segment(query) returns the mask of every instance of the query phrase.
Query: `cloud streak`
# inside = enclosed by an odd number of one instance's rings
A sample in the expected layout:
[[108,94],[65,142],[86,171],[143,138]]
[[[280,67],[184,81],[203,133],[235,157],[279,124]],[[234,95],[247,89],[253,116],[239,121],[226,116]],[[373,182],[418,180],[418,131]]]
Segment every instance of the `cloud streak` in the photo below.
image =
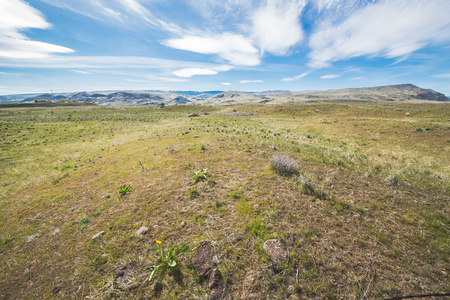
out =
[[289,81],[293,81],[298,80],[305,77],[310,74],[310,71],[307,71],[299,75],[292,77],[288,78],[284,78],[281,80],[285,82]]
[[241,80],[240,82],[241,84],[254,83],[263,83],[263,80]]
[[309,44],[311,49],[309,66],[313,68],[320,68],[329,67],[333,62],[361,56],[367,56],[393,58],[405,56],[427,46],[450,41],[450,18],[447,17],[450,10],[450,2],[443,0],[431,0],[427,1],[417,0],[382,0],[375,3],[368,4],[351,12],[344,20],[336,23],[327,20],[323,21],[311,36]]

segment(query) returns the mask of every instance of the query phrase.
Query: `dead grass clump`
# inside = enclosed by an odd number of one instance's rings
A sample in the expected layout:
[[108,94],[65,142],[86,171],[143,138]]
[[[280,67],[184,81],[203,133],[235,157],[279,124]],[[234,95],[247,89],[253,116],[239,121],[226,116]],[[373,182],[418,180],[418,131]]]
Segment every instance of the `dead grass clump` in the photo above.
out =
[[312,196],[318,199],[324,200],[328,198],[328,195],[318,187],[316,183],[309,176],[305,174],[301,174],[297,179],[298,181],[301,185],[301,189],[304,194]]
[[288,156],[284,155],[277,155],[272,157],[270,161],[271,165],[272,168],[278,172],[283,175],[289,175],[298,174],[299,172],[299,166],[296,160]]

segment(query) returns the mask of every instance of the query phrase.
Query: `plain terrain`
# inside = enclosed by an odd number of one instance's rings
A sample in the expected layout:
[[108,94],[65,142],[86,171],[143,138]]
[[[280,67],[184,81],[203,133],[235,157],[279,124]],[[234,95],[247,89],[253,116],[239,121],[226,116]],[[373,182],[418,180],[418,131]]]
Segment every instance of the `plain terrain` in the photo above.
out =
[[[199,242],[206,240],[213,245],[219,267],[233,299],[379,299],[411,294],[450,292],[450,184],[450,106],[445,104],[377,103],[305,104],[216,106],[124,107],[77,106],[38,107],[0,107],[0,259],[2,263],[0,299],[117,298],[205,299],[210,292],[207,281],[202,281],[196,275],[190,262]],[[158,262],[158,256],[149,249],[157,247],[156,240],[166,249],[181,242],[192,250],[179,257],[177,271],[161,271],[149,282],[150,266]],[[290,263],[274,266],[261,246],[268,238],[279,238],[290,251]],[[139,266],[131,289],[119,290],[113,283],[112,270],[135,260]],[[299,163],[298,173],[286,177],[270,167],[270,159],[275,155],[288,155]],[[206,179],[195,183],[193,173],[207,168]],[[135,233],[143,225],[150,229],[147,235],[139,236]],[[121,196],[118,191],[122,185],[130,185],[131,191]],[[92,237],[100,231],[107,231],[103,238],[93,241]]]

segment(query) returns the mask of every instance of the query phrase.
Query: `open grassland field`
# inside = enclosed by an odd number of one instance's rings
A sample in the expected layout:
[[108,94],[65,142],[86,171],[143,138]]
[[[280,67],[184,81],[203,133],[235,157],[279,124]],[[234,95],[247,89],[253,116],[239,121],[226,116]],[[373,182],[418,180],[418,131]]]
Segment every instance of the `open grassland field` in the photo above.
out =
[[[0,262],[0,299],[151,299],[206,299],[211,292],[207,280],[201,280],[195,273],[191,260],[201,241],[210,241],[214,251],[216,267],[220,269],[229,292],[236,299],[383,299],[402,295],[450,292],[450,169],[450,108],[449,104],[343,103],[339,104],[247,105],[222,107],[174,106],[164,108],[77,106],[45,107],[0,107]],[[152,266],[160,260],[159,254],[150,250],[159,246],[166,250],[177,244],[189,245],[190,251],[177,257],[178,268],[159,268],[152,280],[148,281]],[[289,252],[289,262],[274,264],[263,249],[263,242],[275,237],[285,244]],[[127,288],[118,289],[112,271],[133,261],[137,266]],[[273,156],[287,155],[299,164],[289,175],[280,173],[270,162]],[[147,235],[135,234],[143,225],[150,229]],[[130,186],[129,192],[119,193],[119,187]],[[107,232],[96,241],[91,238],[102,231]]]

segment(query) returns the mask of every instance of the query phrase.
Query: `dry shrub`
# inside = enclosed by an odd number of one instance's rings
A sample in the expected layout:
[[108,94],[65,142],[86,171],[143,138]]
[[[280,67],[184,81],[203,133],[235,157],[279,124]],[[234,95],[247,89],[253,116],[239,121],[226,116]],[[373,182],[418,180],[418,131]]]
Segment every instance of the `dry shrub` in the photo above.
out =
[[289,175],[298,174],[299,170],[298,171],[299,166],[296,160],[288,156],[284,155],[277,155],[272,157],[270,161],[271,165],[272,168],[278,172],[284,175]]

